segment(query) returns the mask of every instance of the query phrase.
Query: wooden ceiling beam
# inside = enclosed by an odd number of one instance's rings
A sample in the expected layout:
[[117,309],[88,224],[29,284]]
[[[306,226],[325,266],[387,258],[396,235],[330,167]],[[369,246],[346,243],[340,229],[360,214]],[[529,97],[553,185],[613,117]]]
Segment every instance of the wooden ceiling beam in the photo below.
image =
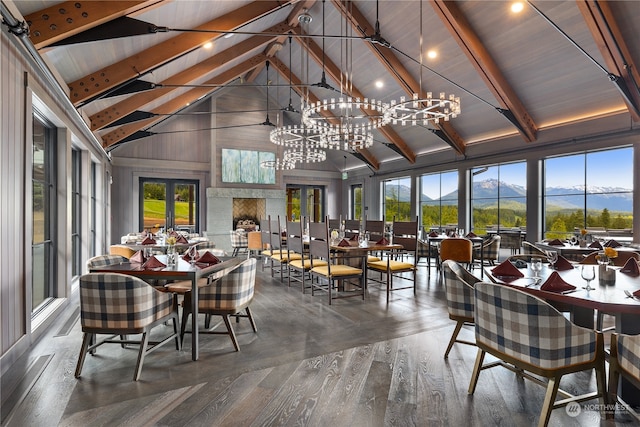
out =
[[593,37],[604,60],[609,72],[623,79],[628,95],[623,97],[630,114],[635,122],[640,120],[640,94],[638,90],[640,86],[640,72],[638,68],[638,63],[633,57],[611,10],[610,5],[607,1],[591,0],[577,0],[577,5],[582,14],[587,26]]
[[[317,103],[321,100],[311,92],[307,92],[302,82],[298,76],[292,73],[290,75],[290,69],[280,60],[276,57],[268,59],[270,62],[279,73],[283,77],[288,80],[291,75],[291,85],[292,87],[300,97],[308,97],[309,101],[313,103]],[[380,164],[379,160],[367,149],[358,149],[357,151],[362,155],[374,170],[379,170]],[[335,124],[339,124],[339,119],[334,114],[329,111],[322,110],[320,113],[330,121]]]
[[[419,83],[414,79],[406,68],[391,49],[385,46],[378,44],[370,43],[368,45],[372,52],[387,69],[389,73],[407,93],[410,97],[415,93],[425,93],[421,89]],[[354,29],[360,36],[365,37],[374,34],[375,29],[355,5],[352,1],[346,0],[331,0],[340,13],[349,20]],[[448,122],[441,121],[440,123],[433,123],[446,137],[447,142],[458,154],[465,155],[466,144],[451,124]]]
[[510,111],[517,122],[516,126],[526,141],[531,143],[537,139],[537,127],[533,120],[514,90],[502,73],[500,69],[458,6],[454,1],[436,0],[429,2],[440,19],[461,48],[502,107]]
[[222,33],[213,34],[206,31],[231,31],[243,25],[267,14],[289,3],[289,1],[265,0],[257,0],[195,28],[193,32],[187,32],[155,45],[138,53],[79,79],[70,84],[70,98],[74,105],[78,106],[121,84],[136,78],[145,73],[201,46],[208,41],[221,37]]
[[[135,94],[107,108],[96,113],[89,117],[92,131],[98,130],[103,128],[162,96],[179,89],[171,86],[185,85],[200,77],[209,74],[233,59],[270,42],[276,37],[253,36],[209,58],[174,75],[159,83],[159,87],[153,90]],[[278,24],[264,31],[276,33],[289,30],[284,24]],[[165,84],[169,87],[161,87]]]
[[29,38],[37,49],[42,49],[50,45],[114,19],[142,11],[160,5],[164,0],[116,1],[100,2],[87,0],[63,2],[27,15],[25,19],[29,26]]
[[[159,116],[124,125],[106,134],[102,137],[104,149],[106,149],[128,137],[136,132],[149,127],[154,124],[166,119],[166,116],[174,113],[184,108],[188,105],[220,89],[221,88],[203,87],[190,90],[151,110],[151,114],[156,114]],[[226,71],[204,83],[208,85],[223,85],[228,83],[242,75],[252,68],[264,63],[267,58],[261,53]]]
[[[325,71],[334,81],[339,82],[342,80],[342,72],[338,66],[329,58],[325,54],[324,59],[322,49],[316,42],[308,38],[303,39],[297,38],[298,43],[303,47],[320,66],[324,66]],[[398,134],[389,126],[383,126],[377,130],[384,135],[386,139],[397,147],[403,157],[413,164],[416,158],[416,154]],[[367,97],[361,93],[357,87],[351,85],[350,90],[350,97],[364,99]],[[295,35],[303,35],[301,27],[297,27],[292,30]],[[365,115],[370,115],[369,111],[365,109],[360,109]]]

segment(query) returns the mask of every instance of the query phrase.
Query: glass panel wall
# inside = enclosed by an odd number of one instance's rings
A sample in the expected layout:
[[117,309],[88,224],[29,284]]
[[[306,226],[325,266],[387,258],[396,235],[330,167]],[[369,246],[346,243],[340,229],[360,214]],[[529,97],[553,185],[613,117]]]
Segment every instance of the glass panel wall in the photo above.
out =
[[81,151],[74,149],[72,153],[72,234],[71,238],[72,242],[72,274],[77,275],[81,274],[81,227],[82,223],[81,196]]
[[633,147],[618,149],[583,153],[546,159],[544,163],[544,230],[546,238],[566,238],[575,235],[582,229],[592,230],[596,234],[608,235],[613,234],[631,236],[633,216]]
[[141,178],[141,197],[140,228],[155,232],[161,228],[181,230],[195,232],[199,232],[198,215],[198,181],[150,179]]
[[484,234],[488,231],[499,231],[517,229],[524,231],[526,226],[526,162],[517,162],[490,166],[476,167],[471,170],[471,221],[473,231],[477,234]]
[[437,229],[442,229],[449,225],[454,224],[458,226],[458,171],[451,171],[441,173],[425,174],[420,177],[420,218],[421,224],[424,230]]
[[356,220],[362,220],[362,185],[352,185],[351,188],[351,192],[350,199],[351,201],[350,218]]
[[411,193],[412,189],[411,180],[409,177],[400,178],[383,181],[383,188],[382,209],[385,221],[407,221],[411,220]]
[[324,221],[325,209],[324,203],[325,195],[325,187],[321,186],[301,186],[287,186],[287,219],[292,220],[298,219],[302,216],[308,217],[308,220],[315,222],[320,222]]

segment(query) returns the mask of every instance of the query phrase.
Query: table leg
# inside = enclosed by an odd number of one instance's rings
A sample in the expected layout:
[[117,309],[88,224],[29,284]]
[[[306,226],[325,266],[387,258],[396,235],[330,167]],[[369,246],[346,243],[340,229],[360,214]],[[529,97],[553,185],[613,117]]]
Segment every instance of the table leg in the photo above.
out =
[[[618,313],[616,316],[616,332],[632,335],[636,335],[640,333],[640,323],[636,314],[622,313]],[[619,382],[618,395],[628,404],[633,407],[637,407],[640,406],[640,390],[622,376]]]
[[198,296],[197,277],[194,276],[192,279],[192,294],[191,301],[192,305],[191,309],[192,331],[191,335],[192,341],[192,360],[197,362],[199,355],[199,341],[198,337],[199,333],[198,326]]

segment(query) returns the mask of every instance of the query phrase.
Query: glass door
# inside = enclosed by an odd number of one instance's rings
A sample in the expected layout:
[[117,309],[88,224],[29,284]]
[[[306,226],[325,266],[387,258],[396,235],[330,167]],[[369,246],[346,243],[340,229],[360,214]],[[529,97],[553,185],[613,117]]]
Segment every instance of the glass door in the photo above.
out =
[[172,229],[191,232],[199,232],[198,209],[198,181],[154,179],[142,178],[140,184],[141,201],[140,206],[140,228],[155,232],[161,229]]

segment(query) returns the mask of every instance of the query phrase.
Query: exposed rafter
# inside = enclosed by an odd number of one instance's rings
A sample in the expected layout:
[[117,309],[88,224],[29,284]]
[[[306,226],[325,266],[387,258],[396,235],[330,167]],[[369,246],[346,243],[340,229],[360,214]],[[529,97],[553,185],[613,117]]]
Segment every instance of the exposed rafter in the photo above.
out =
[[[273,39],[261,36],[254,36],[243,41],[201,62],[178,73],[159,83],[160,86],[165,85],[183,85],[193,81],[202,76],[210,73],[239,55],[242,55],[267,43]],[[160,87],[150,92],[138,93],[95,114],[90,117],[91,129],[95,131],[104,127],[151,102],[158,98],[171,92],[177,90],[177,87]],[[283,24],[279,24],[269,29],[270,30],[281,31],[288,27]]]
[[[341,81],[341,70],[333,61],[325,56],[323,57],[321,48],[315,41],[306,39],[303,43],[300,39],[297,39],[300,44],[318,64],[324,63],[324,69],[329,76],[335,81]],[[390,126],[386,126],[378,129],[388,140],[398,148],[398,152],[411,163],[415,163],[416,154],[396,132]],[[362,99],[367,98],[354,86],[350,86],[350,96]],[[295,35],[302,35],[302,29],[298,27],[293,30]],[[362,109],[363,113],[367,114],[367,110]]]
[[[380,43],[367,43],[371,50],[410,97],[414,93],[422,93],[419,86],[419,83],[415,80],[390,48]],[[339,0],[331,0],[342,15],[348,19],[356,32],[363,37],[367,37],[374,33],[374,26],[370,24],[356,6],[351,1]],[[447,143],[458,153],[464,155],[466,148],[466,144],[457,132],[449,122],[443,122],[434,125],[441,130],[446,138]]]
[[[103,136],[103,145],[106,149],[138,131],[146,129],[152,125],[166,119],[165,115],[177,112],[187,105],[196,101],[201,98],[214,92],[220,88],[203,87],[193,89],[181,95],[174,98],[162,105],[150,111],[155,117],[122,126],[108,133]],[[251,69],[265,62],[267,58],[261,53],[207,81],[206,84],[222,85],[231,81],[242,75]]]
[[[308,96],[310,102],[315,103],[319,102],[320,99],[310,92],[305,91],[303,88],[303,84],[298,76],[290,72],[289,68],[280,60],[277,58],[271,58],[270,61],[274,66],[274,67],[283,77],[288,79],[291,78],[291,83],[294,89],[301,97]],[[376,170],[378,170],[380,165],[378,160],[366,149],[361,149],[357,151],[366,159],[366,161],[370,166]],[[329,111],[324,110],[320,113],[329,119],[331,123],[333,118],[335,120],[334,124],[339,124],[339,119]]]
[[506,117],[516,125],[526,141],[531,142],[535,141],[537,136],[537,127],[521,101],[502,73],[500,69],[456,3],[451,1],[435,0],[429,2],[440,19],[466,55],[502,107],[510,112]]
[[122,1],[115,1],[101,2],[85,0],[81,1],[69,1],[57,4],[26,16],[25,18],[29,25],[30,31],[29,37],[36,48],[41,49],[67,38],[117,18],[151,8],[161,4],[164,0]]
[[[215,36],[207,33],[201,33],[197,32],[184,33],[163,42],[157,44],[152,47],[81,78],[70,84],[70,99],[77,106],[105,92],[139,76],[144,73],[179,56],[199,47],[213,38],[221,37],[221,33]],[[252,2],[233,11],[197,27],[195,31],[201,29],[233,30],[274,10],[290,2],[265,0]]]
[[629,111],[634,121],[640,121],[640,73],[637,62],[635,62],[615,19],[609,5],[606,1],[590,0],[577,0],[577,4],[606,64],[610,73],[622,79],[622,81],[615,82],[622,94]]

